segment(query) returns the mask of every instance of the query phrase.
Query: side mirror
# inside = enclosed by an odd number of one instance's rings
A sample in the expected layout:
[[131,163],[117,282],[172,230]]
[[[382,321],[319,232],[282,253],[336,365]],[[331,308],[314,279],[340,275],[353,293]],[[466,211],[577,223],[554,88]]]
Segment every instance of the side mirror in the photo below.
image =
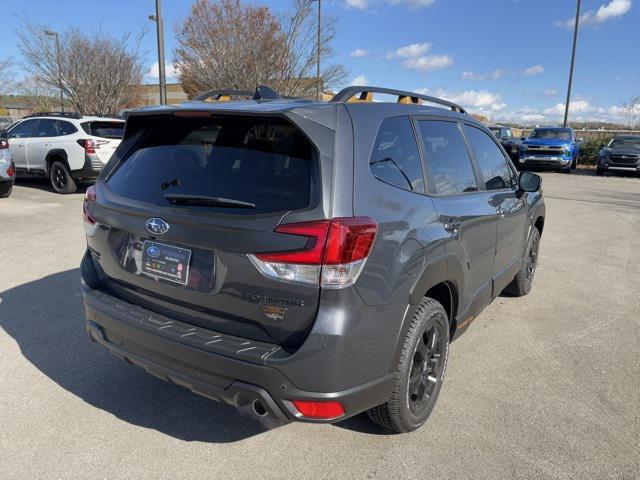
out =
[[534,192],[539,191],[542,183],[542,179],[539,175],[526,171],[522,171],[519,176],[518,185],[518,196],[522,196],[526,192]]
[[600,144],[598,148],[600,150],[604,149],[606,146],[605,144]]

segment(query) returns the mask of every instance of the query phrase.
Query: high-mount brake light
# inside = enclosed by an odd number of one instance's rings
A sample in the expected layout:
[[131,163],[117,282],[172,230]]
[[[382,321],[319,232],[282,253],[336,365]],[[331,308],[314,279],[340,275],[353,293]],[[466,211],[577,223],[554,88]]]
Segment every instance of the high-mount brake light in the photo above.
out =
[[307,237],[307,243],[302,249],[291,251],[256,253],[248,257],[264,275],[281,280],[311,284],[319,284],[325,288],[342,288],[353,284],[362,270],[373,244],[377,230],[377,224],[370,217],[347,217],[324,220],[280,225],[275,230],[276,232]]

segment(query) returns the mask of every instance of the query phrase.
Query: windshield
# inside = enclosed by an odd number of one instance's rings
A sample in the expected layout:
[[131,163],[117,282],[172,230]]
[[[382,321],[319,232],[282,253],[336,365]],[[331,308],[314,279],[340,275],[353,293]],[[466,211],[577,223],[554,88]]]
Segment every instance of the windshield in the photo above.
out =
[[607,148],[627,148],[640,149],[640,137],[621,137],[612,139]]
[[572,136],[570,130],[554,129],[535,129],[531,134],[529,138],[542,139],[552,139],[567,140],[571,140]]
[[488,129],[497,137],[501,136],[500,135],[500,128],[495,128],[493,127]]

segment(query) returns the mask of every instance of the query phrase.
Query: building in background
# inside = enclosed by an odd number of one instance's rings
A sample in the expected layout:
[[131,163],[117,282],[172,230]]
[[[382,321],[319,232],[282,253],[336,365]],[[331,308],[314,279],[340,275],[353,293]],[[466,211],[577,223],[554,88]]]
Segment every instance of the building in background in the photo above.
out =
[[[142,85],[134,85],[130,87],[134,90],[137,101],[136,105],[132,105],[131,107],[138,107],[154,105],[160,105],[160,100],[159,89],[157,84],[146,84]],[[180,83],[166,83],[167,100],[167,104],[179,104],[189,100]]]

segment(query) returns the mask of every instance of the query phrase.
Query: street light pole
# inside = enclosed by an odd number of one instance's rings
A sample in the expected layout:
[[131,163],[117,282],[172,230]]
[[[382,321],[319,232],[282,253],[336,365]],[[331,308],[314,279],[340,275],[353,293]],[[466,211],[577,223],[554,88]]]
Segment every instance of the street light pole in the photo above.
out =
[[569,78],[566,101],[565,110],[564,116],[563,127],[567,128],[569,108],[571,95],[573,77],[575,58],[576,49],[578,32],[580,15],[581,5],[581,0],[577,0],[577,5],[575,21],[574,30],[572,51],[570,69]]
[[149,19],[156,22],[157,32],[158,61],[159,73],[159,82],[160,104],[166,105],[166,82],[165,71],[164,48],[164,31],[162,14],[161,9],[161,0],[155,0],[156,8],[156,15],[149,15]]
[[50,36],[55,36],[56,46],[56,61],[58,69],[58,77],[60,93],[60,100],[61,112],[64,113],[63,87],[62,76],[62,72],[60,50],[59,36],[58,32],[53,31],[49,30],[45,30],[44,33]]
[[317,35],[317,54],[316,77],[316,88],[317,100],[321,100],[320,84],[321,80],[320,73],[321,44],[321,0],[317,0],[318,4],[318,12]]

